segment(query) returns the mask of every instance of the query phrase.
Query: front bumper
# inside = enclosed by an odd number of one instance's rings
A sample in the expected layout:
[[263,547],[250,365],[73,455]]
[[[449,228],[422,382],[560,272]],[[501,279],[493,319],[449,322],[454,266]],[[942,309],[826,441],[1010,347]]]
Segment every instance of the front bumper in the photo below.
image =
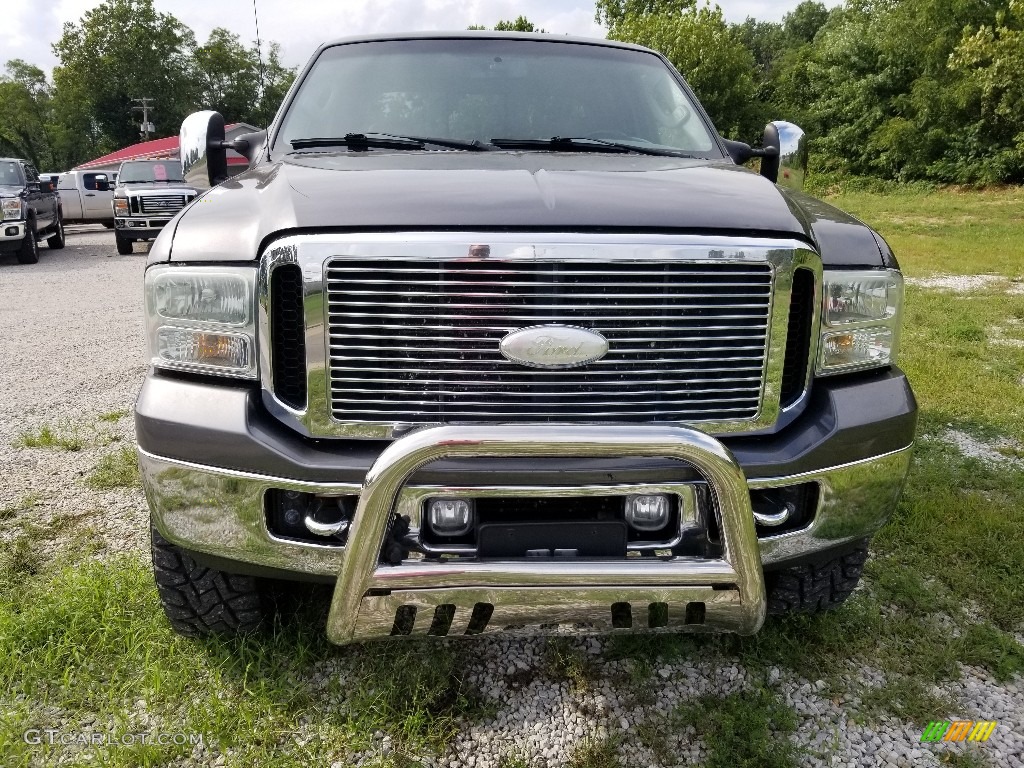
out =
[[114,222],[115,229],[124,237],[128,239],[150,239],[156,237],[174,216],[125,217],[115,217]]
[[[303,440],[272,422],[259,407],[258,392],[150,375],[136,407],[141,467],[154,523],[165,537],[187,549],[222,560],[310,577],[337,578],[328,631],[335,643],[409,632],[452,634],[513,625],[578,621],[607,626],[626,609],[630,626],[661,626],[641,614],[664,605],[669,626],[691,624],[746,633],[757,631],[765,614],[763,571],[870,536],[884,523],[896,503],[909,467],[916,408],[904,378],[898,373],[863,378],[854,386],[831,382],[819,389],[818,412],[789,427],[787,438],[734,438],[728,446],[694,429],[663,427],[439,427],[414,432],[391,443]],[[683,461],[709,482],[718,504],[724,546],[721,558],[649,557],[614,560],[405,560],[398,566],[382,565],[379,558],[393,510],[418,494],[495,485],[574,488],[579,493],[601,493],[628,485],[633,493],[663,485]],[[276,538],[269,530],[263,499],[268,488],[326,495],[359,495],[358,506],[345,548]],[[751,509],[750,490],[817,482],[818,502],[811,524],[797,531],[758,539]],[[218,442],[231,433],[232,452],[219,453]],[[873,407],[863,412],[866,397]]]
[[26,232],[26,221],[7,220],[0,222],[0,244],[18,244],[24,239]]

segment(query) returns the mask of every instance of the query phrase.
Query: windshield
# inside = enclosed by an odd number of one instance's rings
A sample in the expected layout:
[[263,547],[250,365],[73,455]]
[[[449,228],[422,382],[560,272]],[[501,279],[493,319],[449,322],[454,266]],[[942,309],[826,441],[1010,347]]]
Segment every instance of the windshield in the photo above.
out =
[[0,185],[20,186],[24,184],[19,163],[10,161],[0,161]]
[[593,45],[513,39],[460,39],[386,41],[339,45],[323,51],[291,102],[274,143],[278,151],[292,151],[291,141],[371,133],[489,142],[493,139],[550,139],[554,137],[591,138],[672,150],[703,157],[722,156],[702,118],[661,58],[644,52]]
[[182,182],[183,178],[180,166],[177,161],[169,160],[165,161],[136,161],[123,163],[116,178],[122,183],[145,182]]

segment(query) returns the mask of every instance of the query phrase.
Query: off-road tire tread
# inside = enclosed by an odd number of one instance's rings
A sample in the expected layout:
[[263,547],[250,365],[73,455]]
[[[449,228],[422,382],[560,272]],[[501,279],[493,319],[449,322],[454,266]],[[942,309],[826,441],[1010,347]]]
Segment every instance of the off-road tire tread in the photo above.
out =
[[255,577],[228,573],[199,565],[188,552],[168,541],[153,527],[152,531],[152,555],[154,576],[164,611],[173,629],[180,634],[190,637],[231,636],[250,634],[258,630],[266,613],[264,598]]
[[837,607],[850,597],[860,580],[868,553],[868,543],[864,542],[821,564],[806,564],[767,574],[766,583],[769,615],[777,615],[796,613],[820,613]]

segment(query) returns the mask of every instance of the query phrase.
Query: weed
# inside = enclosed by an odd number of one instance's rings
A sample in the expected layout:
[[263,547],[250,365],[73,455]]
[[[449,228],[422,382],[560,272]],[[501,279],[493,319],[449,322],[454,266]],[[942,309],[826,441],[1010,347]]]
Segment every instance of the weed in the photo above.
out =
[[634,729],[638,741],[644,746],[651,751],[658,765],[670,765],[678,762],[678,757],[674,750],[670,748],[668,744],[670,736],[674,733],[674,726],[671,718],[661,715],[655,715],[636,723]]
[[543,671],[550,679],[567,681],[573,686],[580,689],[586,688],[589,684],[598,675],[597,666],[593,658],[579,647],[569,638],[547,638],[545,646],[543,665]]
[[787,736],[796,729],[796,718],[792,711],[774,694],[763,688],[731,694],[721,698],[711,695],[680,705],[673,716],[674,722],[693,726],[709,750],[705,768],[791,768],[796,765],[796,750]]
[[620,739],[614,735],[602,740],[587,739],[578,745],[568,761],[569,768],[616,768],[620,765],[617,754]]
[[104,456],[86,478],[86,484],[93,489],[104,490],[140,486],[140,476],[137,457],[134,448],[127,446],[123,446],[117,450]]
[[500,756],[497,764],[497,768],[531,768],[529,761],[525,756],[519,753],[507,753]]
[[0,599],[15,594],[27,578],[37,573],[42,565],[42,557],[31,536],[22,533],[12,539],[6,540],[0,540]]
[[40,504],[41,498],[38,494],[30,493],[25,496],[15,503],[0,508],[0,521],[14,517],[20,512],[29,510]]
[[121,409],[101,414],[97,419],[102,422],[114,423],[129,415],[130,411],[126,409]]
[[75,452],[82,450],[86,444],[78,429],[66,423],[55,427],[44,425],[36,431],[25,431],[20,433],[15,443],[18,447],[35,448],[44,448]]
[[946,717],[956,709],[956,702],[944,693],[936,694],[917,678],[898,677],[877,688],[871,689],[861,697],[863,710],[874,717],[880,714],[891,715],[924,727],[928,722]]
[[944,750],[938,755],[940,764],[950,766],[953,768],[990,768],[991,764],[978,750],[968,750],[961,752],[950,750]]

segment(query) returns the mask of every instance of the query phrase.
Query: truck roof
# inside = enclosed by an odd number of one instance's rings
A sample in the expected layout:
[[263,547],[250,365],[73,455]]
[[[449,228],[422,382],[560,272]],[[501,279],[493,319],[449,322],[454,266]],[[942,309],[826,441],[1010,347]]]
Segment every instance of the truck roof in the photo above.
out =
[[582,44],[652,52],[648,47],[611,40],[544,33],[511,32],[484,30],[463,30],[461,31],[447,31],[371,34],[338,38],[322,43],[317,50],[337,45],[364,42],[372,42],[406,40],[455,39],[519,39],[531,41]]

